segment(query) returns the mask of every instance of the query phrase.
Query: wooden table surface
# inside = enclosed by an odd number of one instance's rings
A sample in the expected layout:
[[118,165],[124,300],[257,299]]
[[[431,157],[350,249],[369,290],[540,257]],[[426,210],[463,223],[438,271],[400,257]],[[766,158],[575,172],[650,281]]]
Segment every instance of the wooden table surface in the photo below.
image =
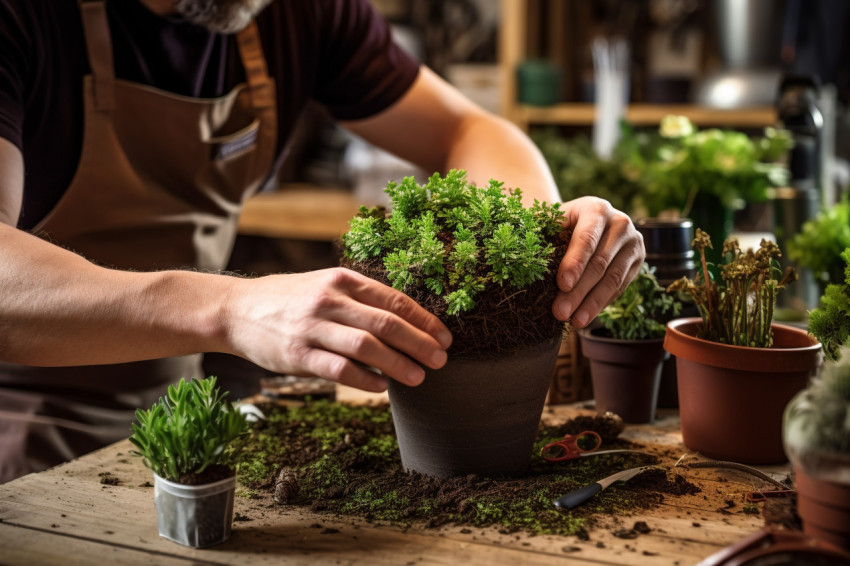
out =
[[[568,537],[501,534],[496,530],[453,526],[434,529],[371,524],[357,518],[340,518],[314,513],[303,507],[276,506],[270,499],[250,500],[237,495],[232,539],[209,549],[189,549],[158,536],[151,473],[129,451],[132,445],[126,440],[44,472],[32,474],[0,486],[0,564],[146,564],[289,564],[368,565],[469,564],[550,565],[572,561],[578,564],[694,564],[765,525],[761,515],[743,513],[746,492],[766,485],[748,474],[730,470],[673,468],[669,473],[680,473],[702,488],[702,493],[688,496],[666,496],[660,507],[629,516],[602,517],[600,526],[590,531],[590,540]],[[623,438],[664,445],[683,455],[691,453],[681,445],[678,416],[670,410],[652,425],[627,426]],[[593,413],[579,405],[546,407],[543,420],[559,423],[572,416]],[[631,528],[636,521],[645,521],[652,531],[630,540],[613,535],[618,527]],[[786,465],[759,468],[782,480],[790,469]],[[103,477],[115,478],[117,485],[103,484]],[[737,504],[727,509],[729,500]]]

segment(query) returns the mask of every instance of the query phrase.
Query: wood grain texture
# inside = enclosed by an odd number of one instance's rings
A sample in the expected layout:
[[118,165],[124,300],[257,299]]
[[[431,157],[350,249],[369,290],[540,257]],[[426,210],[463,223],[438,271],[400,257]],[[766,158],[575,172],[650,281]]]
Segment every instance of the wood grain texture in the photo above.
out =
[[[530,536],[520,533],[504,534],[495,529],[447,527],[429,530],[417,525],[399,526],[372,524],[356,518],[335,518],[296,507],[275,505],[269,495],[256,499],[236,498],[232,540],[210,549],[197,550],[183,547],[158,536],[151,473],[130,453],[131,445],[123,441],[42,473],[30,475],[0,486],[0,558],[2,564],[90,564],[94,563],[161,564],[368,564],[507,564],[560,565],[567,558],[578,564],[693,564],[763,526],[761,516],[742,513],[745,493],[760,484],[757,480],[733,470],[673,468],[670,473],[681,473],[703,489],[700,494],[667,498],[655,509],[629,516],[600,516],[587,541],[576,537]],[[662,464],[672,466],[679,453],[687,453],[678,434],[678,418],[671,413],[653,424],[627,427],[624,438],[664,446],[671,457]],[[573,405],[547,408],[543,420],[554,422],[590,411]],[[616,529],[629,529],[638,521],[644,521],[651,531],[628,540],[614,535]],[[102,474],[107,472],[118,481],[118,485],[101,485]],[[765,469],[780,478],[788,469],[780,466]],[[736,506],[725,509],[732,500]]]

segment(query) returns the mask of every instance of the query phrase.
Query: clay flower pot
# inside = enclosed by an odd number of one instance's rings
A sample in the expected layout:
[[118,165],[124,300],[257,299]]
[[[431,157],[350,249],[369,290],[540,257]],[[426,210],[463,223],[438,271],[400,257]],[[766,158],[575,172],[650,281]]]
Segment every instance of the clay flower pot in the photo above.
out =
[[408,470],[439,477],[473,474],[489,476],[519,475],[526,471],[531,460],[532,448],[555,365],[560,343],[559,339],[502,358],[484,360],[451,358],[441,370],[426,370],[425,382],[413,388],[390,379],[389,396],[403,467]]
[[685,445],[707,457],[756,464],[778,463],[787,461],[782,442],[782,417],[785,407],[794,395],[805,387],[822,360],[821,345],[803,330],[773,323],[774,343],[773,348],[754,348],[728,345],[695,338],[702,323],[702,318],[682,318],[668,322],[663,348],[676,357],[682,437]]
[[653,421],[656,409],[663,361],[670,356],[663,349],[663,339],[631,340],[614,339],[598,335],[599,329],[586,329],[578,330],[582,345],[583,354],[590,360],[590,366],[596,410],[600,413],[610,411],[617,414],[627,423],[649,423]]
[[840,483],[816,478],[809,475],[800,467],[795,466],[795,484],[797,491],[797,511],[803,523],[804,533],[813,537],[818,540],[832,544],[850,552],[850,484]]

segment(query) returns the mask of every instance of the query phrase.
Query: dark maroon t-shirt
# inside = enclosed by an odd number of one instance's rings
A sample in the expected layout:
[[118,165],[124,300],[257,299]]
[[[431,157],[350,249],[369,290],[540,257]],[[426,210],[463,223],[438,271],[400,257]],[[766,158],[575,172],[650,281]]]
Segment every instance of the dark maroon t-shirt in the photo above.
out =
[[[83,119],[82,80],[89,70],[77,0],[0,0],[0,135],[21,148],[25,163],[25,191],[19,228],[30,229],[54,206],[74,176],[81,152]],[[321,103],[338,119],[362,119],[385,109],[406,92],[417,75],[419,63],[392,43],[389,27],[366,0],[276,0],[256,18],[270,74],[277,82],[279,127],[277,167],[281,161],[300,112],[311,98]],[[215,34],[176,18],[162,18],[151,13],[137,0],[120,0],[107,3],[117,77],[195,98],[221,96],[245,79],[234,36]]]

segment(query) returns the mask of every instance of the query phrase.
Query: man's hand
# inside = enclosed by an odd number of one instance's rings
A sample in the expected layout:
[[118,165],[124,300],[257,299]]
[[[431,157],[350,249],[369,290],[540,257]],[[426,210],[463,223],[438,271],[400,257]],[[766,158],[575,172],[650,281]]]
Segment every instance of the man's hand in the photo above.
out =
[[573,230],[571,241],[567,252],[560,265],[557,280],[559,291],[553,305],[553,311],[558,320],[571,320],[572,325],[578,328],[584,327],[606,306],[623,291],[636,276],[645,257],[645,251],[642,237],[627,215],[613,208],[607,201],[593,197],[583,197],[560,205],[565,214],[566,227]]
[[267,276],[261,278],[240,280],[232,289],[224,310],[225,326],[235,354],[242,356],[270,370],[305,376],[318,376],[369,391],[384,391],[387,386],[386,379],[370,368],[378,369],[383,375],[409,385],[418,385],[424,378],[424,371],[419,364],[435,369],[442,367],[447,359],[446,350],[451,342],[451,334],[439,320],[401,292],[347,269],[334,268],[309,273]]

